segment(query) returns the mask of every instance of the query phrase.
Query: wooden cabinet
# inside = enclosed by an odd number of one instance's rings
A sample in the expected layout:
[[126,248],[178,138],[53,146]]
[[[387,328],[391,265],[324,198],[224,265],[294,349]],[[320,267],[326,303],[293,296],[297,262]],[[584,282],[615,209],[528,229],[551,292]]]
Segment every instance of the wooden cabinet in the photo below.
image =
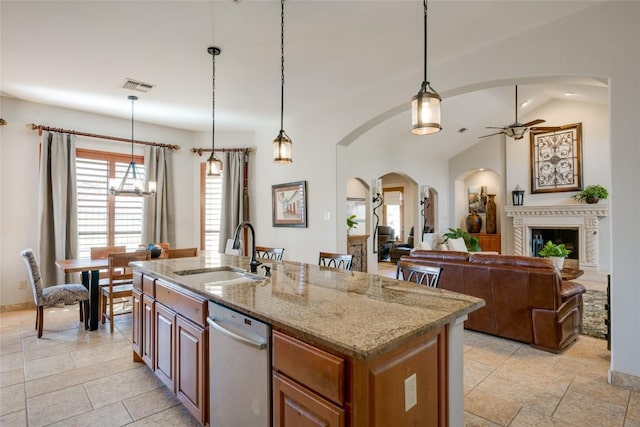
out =
[[[448,357],[446,328],[442,327],[432,333],[412,339],[389,352],[364,360],[333,354],[276,331],[273,332],[273,400],[274,426],[370,426],[374,427],[397,426],[433,426],[444,427],[448,425]],[[412,395],[407,395],[406,389],[413,389]]]
[[143,296],[141,291],[135,288],[132,291],[132,346],[134,353],[134,361],[140,361],[142,354],[142,302]]
[[275,372],[273,376],[274,427],[291,427],[324,426],[328,427],[341,426],[345,426],[345,410],[324,399],[291,380]]
[[140,355],[142,359],[151,369],[155,370],[155,359],[154,354],[155,336],[155,301],[150,295],[143,295],[142,302],[142,312],[141,316],[142,320],[141,331],[142,336],[141,339],[141,353]]
[[348,254],[354,255],[352,266],[353,271],[367,272],[367,265],[368,261],[367,256],[367,245],[368,235],[352,235],[348,237]]
[[205,391],[208,384],[208,376],[205,364],[207,341],[204,328],[198,326],[178,315],[176,322],[176,396],[190,411],[198,420],[203,420],[205,415]]
[[492,251],[500,253],[501,251],[501,235],[499,234],[474,233],[469,233],[473,236],[478,237],[480,248],[481,246],[482,251]]
[[171,391],[175,392],[175,369],[174,365],[175,359],[175,333],[176,313],[172,310],[157,302],[155,308],[155,343],[154,347],[155,359],[155,373],[159,378]]
[[207,300],[171,284],[147,275],[138,275],[134,280],[133,301],[134,301],[132,343],[135,361],[144,361],[155,373],[158,377],[176,396],[198,421],[204,425],[208,424],[207,412],[208,380],[208,370],[205,362],[208,354],[207,335],[205,324],[207,313]]

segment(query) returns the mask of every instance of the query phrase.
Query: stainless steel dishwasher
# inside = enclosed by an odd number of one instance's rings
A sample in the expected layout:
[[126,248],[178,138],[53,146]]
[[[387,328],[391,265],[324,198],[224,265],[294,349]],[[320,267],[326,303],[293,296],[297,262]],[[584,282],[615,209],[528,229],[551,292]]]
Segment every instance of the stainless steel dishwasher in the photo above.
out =
[[271,330],[270,326],[245,315],[210,301],[209,306],[209,343],[210,423],[211,427],[238,427],[242,426],[267,427],[271,425],[271,375],[270,348]]

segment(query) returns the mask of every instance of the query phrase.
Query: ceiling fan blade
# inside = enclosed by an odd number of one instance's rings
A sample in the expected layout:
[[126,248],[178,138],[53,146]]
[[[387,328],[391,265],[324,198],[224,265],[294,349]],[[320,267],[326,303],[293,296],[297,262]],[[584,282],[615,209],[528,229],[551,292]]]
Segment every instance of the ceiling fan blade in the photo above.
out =
[[505,132],[499,132],[495,133],[481,136],[478,138],[483,138],[496,135],[502,134]]
[[485,127],[488,129],[499,129],[503,130],[503,131],[507,129],[506,127]]
[[530,130],[533,131],[543,131],[547,132],[552,131],[558,131],[562,129],[561,127],[556,127],[550,126],[548,127],[531,127]]
[[538,124],[543,123],[546,121],[541,119],[537,119],[532,121],[531,121],[527,123],[523,124],[523,126],[528,127],[534,126]]

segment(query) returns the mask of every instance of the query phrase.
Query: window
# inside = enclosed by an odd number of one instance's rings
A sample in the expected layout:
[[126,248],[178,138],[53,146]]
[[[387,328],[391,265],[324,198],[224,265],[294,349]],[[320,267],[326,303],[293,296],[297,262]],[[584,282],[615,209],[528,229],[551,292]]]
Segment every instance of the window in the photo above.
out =
[[385,219],[385,225],[390,226],[394,229],[394,235],[397,240],[404,241],[404,234],[403,219],[404,211],[403,207],[404,191],[404,187],[395,187],[391,188],[384,188],[383,192],[384,204],[383,214]]
[[221,217],[222,187],[222,176],[215,176],[211,177],[206,175],[206,163],[202,162],[200,169],[201,207],[201,249],[218,251],[219,245]]
[[[108,178],[113,177],[119,179],[123,177],[131,160],[129,155],[82,149],[76,149],[76,164],[78,207],[78,256],[89,258],[91,246],[101,246],[126,245],[129,252],[135,250],[141,242],[143,211],[143,197],[114,196],[108,195]],[[144,164],[142,156],[134,156],[137,172],[144,178]]]

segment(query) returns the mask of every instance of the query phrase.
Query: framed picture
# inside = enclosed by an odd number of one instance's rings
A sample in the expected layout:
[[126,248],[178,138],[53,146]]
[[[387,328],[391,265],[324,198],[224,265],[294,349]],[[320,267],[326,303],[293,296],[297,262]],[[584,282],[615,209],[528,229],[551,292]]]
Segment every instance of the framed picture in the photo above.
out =
[[352,220],[357,223],[366,223],[366,198],[359,198],[347,197],[347,216],[356,215],[356,217]]
[[576,191],[582,189],[582,173],[581,162],[582,158],[581,135],[581,122],[552,128],[543,128],[537,129],[533,128],[530,133],[531,193],[542,193]]
[[272,215],[274,227],[307,227],[307,204],[306,181],[301,181],[282,184],[272,185]]

